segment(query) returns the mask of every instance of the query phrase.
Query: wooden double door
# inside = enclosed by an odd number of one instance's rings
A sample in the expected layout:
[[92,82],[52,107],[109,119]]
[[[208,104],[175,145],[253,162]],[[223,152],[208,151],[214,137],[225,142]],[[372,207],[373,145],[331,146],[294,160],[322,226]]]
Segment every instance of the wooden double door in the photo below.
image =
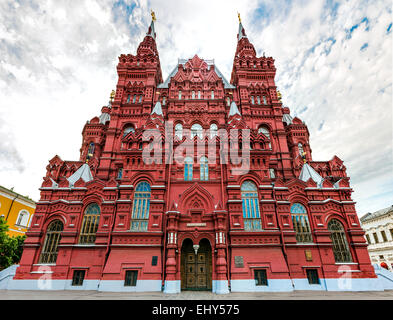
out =
[[201,240],[196,254],[191,240],[187,239],[183,244],[182,248],[181,263],[181,269],[182,279],[181,284],[182,290],[211,290],[212,286],[212,267],[211,269],[212,253],[210,244],[206,239]]

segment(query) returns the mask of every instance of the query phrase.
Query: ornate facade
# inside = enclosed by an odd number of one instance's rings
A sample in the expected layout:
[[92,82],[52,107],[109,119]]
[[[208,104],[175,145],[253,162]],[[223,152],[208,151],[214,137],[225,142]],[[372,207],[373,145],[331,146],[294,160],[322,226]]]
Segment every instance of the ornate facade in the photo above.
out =
[[[56,155],[48,164],[34,218],[28,233],[21,262],[13,281],[14,288],[38,288],[41,277],[51,278],[51,289],[83,289],[109,291],[161,291],[172,293],[187,290],[211,290],[219,294],[234,291],[349,290],[377,290],[376,277],[367,252],[367,245],[351,197],[352,191],[343,161],[336,156],[328,161],[313,161],[309,140],[309,131],[305,123],[290,114],[289,107],[284,107],[275,83],[276,70],[273,57],[258,56],[240,21],[236,49],[230,81],[226,79],[212,60],[202,59],[196,55],[190,59],[181,59],[164,82],[162,75],[153,20],[135,55],[121,54],[117,66],[118,82],[109,104],[101,109],[101,115],[88,121],[82,131],[83,138],[79,161],[65,161]],[[340,285],[343,275],[352,279],[350,288]],[[233,161],[233,154],[239,155],[240,162]],[[154,156],[148,156],[155,150],[163,150]]]

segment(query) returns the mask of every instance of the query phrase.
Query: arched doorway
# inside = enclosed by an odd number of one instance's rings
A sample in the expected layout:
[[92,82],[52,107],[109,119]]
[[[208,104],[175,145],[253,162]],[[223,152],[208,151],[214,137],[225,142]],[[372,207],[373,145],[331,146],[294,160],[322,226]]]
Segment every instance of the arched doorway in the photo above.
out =
[[195,246],[191,239],[184,239],[181,250],[181,290],[212,290],[212,251],[210,243],[207,239],[203,239]]

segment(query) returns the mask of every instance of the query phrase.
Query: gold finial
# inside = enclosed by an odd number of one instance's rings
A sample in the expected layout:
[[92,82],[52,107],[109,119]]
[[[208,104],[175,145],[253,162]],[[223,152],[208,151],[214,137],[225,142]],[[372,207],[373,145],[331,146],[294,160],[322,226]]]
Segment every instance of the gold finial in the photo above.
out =
[[110,95],[110,100],[112,103],[115,96],[115,90],[112,90],[111,94]]
[[238,14],[239,23],[241,23],[241,19],[239,11]]
[[152,9],[151,11],[151,14],[153,22],[154,21],[156,21],[156,18],[155,13]]
[[281,93],[278,89],[277,92],[277,96],[279,101],[281,101],[282,97]]
[[304,164],[305,163],[307,162],[306,157],[306,152],[304,151],[301,156],[303,160]]

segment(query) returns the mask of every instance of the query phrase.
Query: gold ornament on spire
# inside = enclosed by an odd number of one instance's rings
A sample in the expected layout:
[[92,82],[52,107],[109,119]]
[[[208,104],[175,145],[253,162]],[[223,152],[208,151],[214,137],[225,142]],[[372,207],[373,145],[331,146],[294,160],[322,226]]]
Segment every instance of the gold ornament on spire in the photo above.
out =
[[151,11],[151,14],[153,22],[154,21],[156,21],[156,18],[155,13],[152,9]]
[[241,23],[241,19],[239,11],[238,14],[239,23]]
[[113,102],[115,95],[115,90],[112,90],[112,91],[110,95],[110,101]]
[[281,102],[282,98],[281,92],[278,90],[277,91],[277,96],[279,101]]
[[307,161],[306,156],[306,152],[304,151],[301,156],[303,160],[304,163],[308,162]]

